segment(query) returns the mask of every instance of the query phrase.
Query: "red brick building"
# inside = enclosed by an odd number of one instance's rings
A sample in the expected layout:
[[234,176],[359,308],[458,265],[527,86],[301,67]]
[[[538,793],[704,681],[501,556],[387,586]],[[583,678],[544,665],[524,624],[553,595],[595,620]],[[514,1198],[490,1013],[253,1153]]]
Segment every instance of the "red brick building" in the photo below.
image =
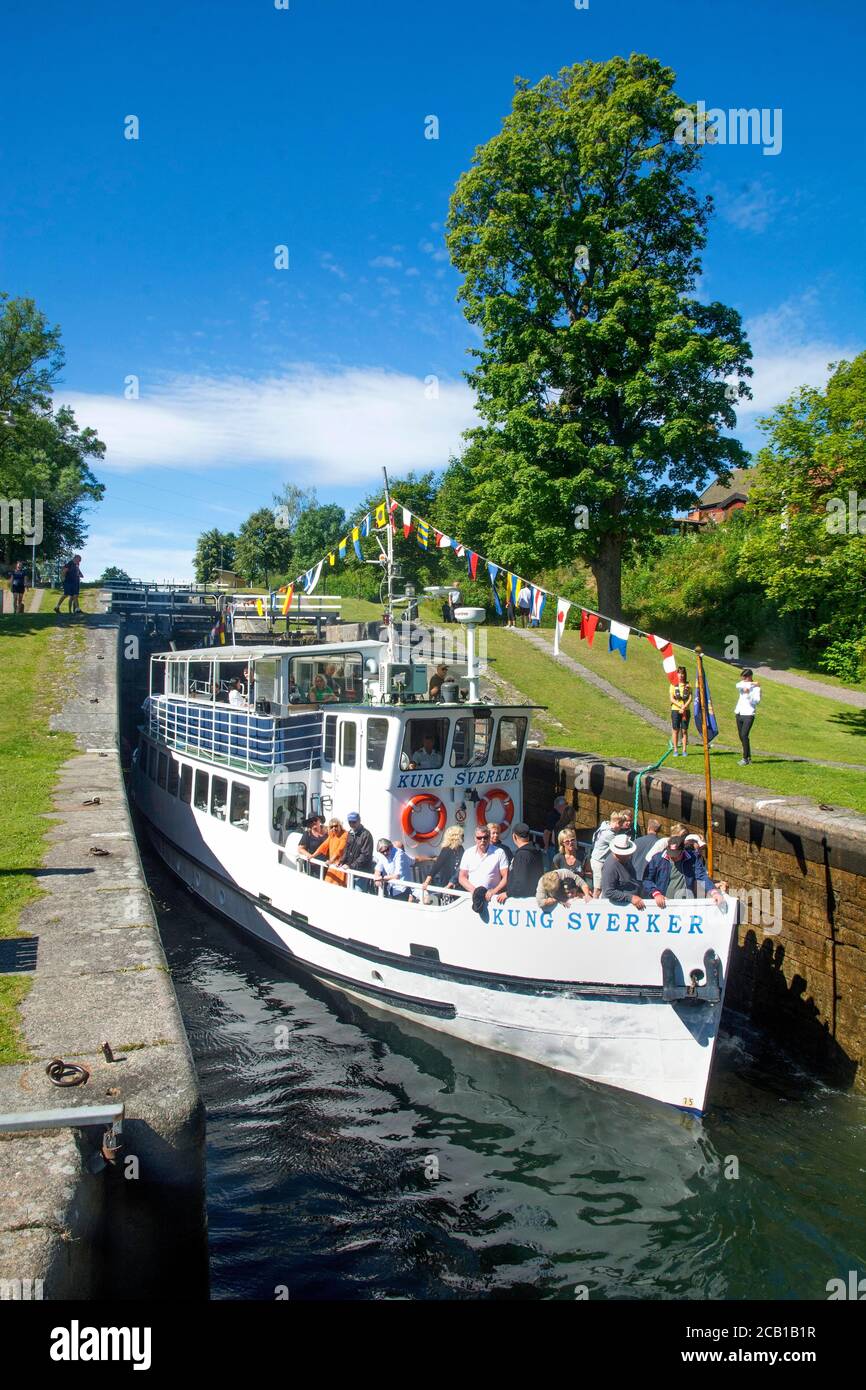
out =
[[701,496],[697,505],[678,521],[700,526],[709,523],[717,524],[725,522],[735,512],[743,508],[746,504],[753,477],[753,469],[738,468],[733,470],[730,483],[723,485],[717,482],[709,486]]

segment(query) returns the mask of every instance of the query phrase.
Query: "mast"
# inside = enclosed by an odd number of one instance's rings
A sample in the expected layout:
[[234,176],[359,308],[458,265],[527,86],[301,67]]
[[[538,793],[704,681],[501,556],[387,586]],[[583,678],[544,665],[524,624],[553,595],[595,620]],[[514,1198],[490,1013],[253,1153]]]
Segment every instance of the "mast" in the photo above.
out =
[[383,471],[386,511],[387,546],[386,551],[386,609],[388,616],[388,652],[389,662],[393,663],[395,659],[395,644],[393,605],[393,533],[390,492],[387,469],[383,467]]

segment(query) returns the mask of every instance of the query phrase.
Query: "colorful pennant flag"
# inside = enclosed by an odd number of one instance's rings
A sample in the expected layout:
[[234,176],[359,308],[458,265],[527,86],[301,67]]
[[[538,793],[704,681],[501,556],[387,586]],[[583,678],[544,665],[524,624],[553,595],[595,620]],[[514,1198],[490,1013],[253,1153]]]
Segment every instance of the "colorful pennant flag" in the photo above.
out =
[[376,507],[375,516],[375,523],[376,527],[384,527],[387,523],[387,509],[384,501]]
[[579,635],[582,640],[586,640],[589,646],[592,646],[595,633],[598,626],[599,616],[582,608],[581,612],[580,631]]
[[256,598],[255,603],[257,613],[259,617],[264,617],[264,606],[263,602],[261,598]]
[[336,557],[335,553],[331,552],[328,556],[328,560],[329,566],[333,567],[335,565]]
[[627,660],[627,645],[631,627],[610,619],[609,651],[617,650],[623,660]]
[[360,524],[360,536],[365,537],[369,536],[371,519],[369,513],[367,513]]
[[499,572],[499,568],[494,562],[488,562],[487,567],[491,583],[496,613],[501,616],[502,614],[502,606],[496,586],[496,579]]
[[307,571],[303,577],[304,588],[307,594],[312,594],[318,584],[324,560],[320,560],[316,566]]
[[408,509],[404,508],[402,510],[402,521],[404,538],[408,539],[412,529],[412,514]]
[[539,625],[540,623],[546,599],[546,593],[539,588],[535,588],[532,595],[531,612],[532,621]]
[[427,549],[429,545],[430,528],[428,522],[416,518],[416,535],[418,543],[424,548]]
[[677,663],[672,643],[668,640],[652,634],[647,634],[647,639],[660,653],[662,657],[663,668],[671,684],[676,684],[678,679],[677,674]]
[[467,554],[467,562],[469,574],[473,581],[476,579],[477,572],[478,556],[476,552],[468,551]]
[[553,645],[554,655],[558,656],[560,651],[560,639],[566,625],[569,611],[572,605],[570,601],[560,597],[557,600],[557,610]]
[[363,554],[360,546],[359,537],[359,527],[354,527],[352,531],[352,540],[356,555],[359,560],[363,561]]
[[453,543],[451,538],[443,533],[437,532],[436,535],[436,543],[438,548],[447,549],[452,547]]
[[348,537],[344,537],[338,544],[338,553],[340,560],[345,559],[348,541]]
[[294,584],[290,584],[286,587],[285,598],[282,605],[282,615],[284,616],[288,614],[290,610],[294,592]]

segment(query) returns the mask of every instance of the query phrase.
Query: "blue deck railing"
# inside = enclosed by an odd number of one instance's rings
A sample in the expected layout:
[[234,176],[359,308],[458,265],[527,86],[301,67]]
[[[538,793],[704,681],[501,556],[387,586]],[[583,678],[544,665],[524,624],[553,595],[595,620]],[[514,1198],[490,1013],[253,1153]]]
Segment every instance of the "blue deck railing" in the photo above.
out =
[[323,715],[321,711],[308,711],[280,718],[203,701],[167,696],[154,696],[147,701],[146,728],[152,738],[178,750],[202,755],[213,761],[261,773],[283,766],[292,771],[316,770],[321,764]]

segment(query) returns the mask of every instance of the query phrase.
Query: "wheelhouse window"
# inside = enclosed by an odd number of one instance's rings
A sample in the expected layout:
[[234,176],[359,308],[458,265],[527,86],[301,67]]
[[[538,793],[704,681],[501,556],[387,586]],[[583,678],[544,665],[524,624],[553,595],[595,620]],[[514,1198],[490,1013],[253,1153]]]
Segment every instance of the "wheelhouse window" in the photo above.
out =
[[333,763],[336,752],[336,741],[337,719],[335,715],[325,716],[324,725],[323,752],[323,760],[328,763]]
[[478,766],[487,762],[493,730],[493,721],[491,717],[474,718],[467,715],[456,720],[450,763],[452,767]]
[[498,766],[518,764],[522,754],[528,721],[526,717],[502,716],[499,721],[494,752],[494,763]]
[[167,780],[167,771],[168,757],[165,752],[161,752],[159,756],[158,775],[157,780],[160,788],[165,789]]
[[363,697],[363,660],[360,652],[296,656],[289,662],[289,702],[319,704],[358,703]]
[[292,831],[302,827],[306,808],[306,785],[301,782],[293,782],[279,778],[273,783],[272,806],[272,827],[279,841],[283,844],[287,835]]
[[203,811],[207,811],[208,805],[208,794],[209,774],[201,770],[196,770],[195,777],[195,783],[194,804],[196,809]]
[[228,790],[227,779],[220,777],[214,776],[212,782],[210,810],[215,819],[226,820],[226,810]]
[[357,725],[354,719],[342,722],[340,737],[340,766],[355,767],[357,760]]
[[192,698],[208,701],[212,701],[214,692],[214,670],[212,662],[189,662],[188,675],[188,695]]
[[180,800],[188,805],[191,801],[192,783],[192,767],[187,764],[181,765],[180,786]]
[[233,782],[231,792],[230,815],[230,824],[243,830],[247,830],[249,826],[250,792],[249,786],[239,782]]
[[173,695],[182,696],[187,695],[187,663],[182,661],[173,661],[169,665],[168,692]]
[[445,749],[447,741],[449,720],[442,718],[414,718],[407,721],[401,756],[401,769],[437,769],[443,766]]
[[380,718],[372,718],[366,722],[366,766],[368,770],[378,771],[383,769],[387,743],[389,720]]
[[179,766],[177,760],[169,754],[168,766],[167,785],[167,790],[169,794],[176,797],[178,795],[179,779]]

